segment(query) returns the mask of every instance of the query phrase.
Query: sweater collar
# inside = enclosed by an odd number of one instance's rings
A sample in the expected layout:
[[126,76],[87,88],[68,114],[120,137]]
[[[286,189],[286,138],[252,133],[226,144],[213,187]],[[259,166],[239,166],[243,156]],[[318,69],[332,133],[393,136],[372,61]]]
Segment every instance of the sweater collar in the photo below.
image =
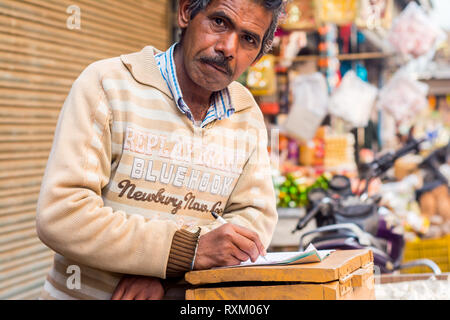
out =
[[[146,46],[141,51],[128,54],[124,54],[120,56],[122,62],[126,67],[136,81],[142,84],[154,87],[164,93],[173,101],[173,97],[167,84],[161,74],[158,67],[154,56],[159,53],[161,53],[161,51],[151,46]],[[233,105],[236,111],[244,110],[253,106],[256,104],[250,92],[241,84],[235,81],[228,86],[228,87]]]

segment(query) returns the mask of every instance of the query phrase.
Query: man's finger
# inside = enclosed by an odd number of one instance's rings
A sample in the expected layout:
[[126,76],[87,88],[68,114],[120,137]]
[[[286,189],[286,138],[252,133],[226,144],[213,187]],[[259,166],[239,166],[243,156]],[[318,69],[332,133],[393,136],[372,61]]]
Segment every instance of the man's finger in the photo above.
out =
[[120,281],[112,295],[111,300],[121,300],[124,294],[128,283],[130,279],[126,277],[123,277]]
[[123,296],[120,300],[134,300],[135,298],[138,293],[135,289],[131,288],[128,288],[125,292]]
[[235,233],[236,232],[245,237],[253,241],[256,245],[259,251],[260,256],[261,255],[266,255],[266,251],[263,244],[262,244],[257,233],[247,228],[240,226],[236,225],[232,225],[234,226]]
[[[233,247],[231,255],[239,261],[238,263],[248,260],[248,259],[252,257],[246,252],[240,248],[238,241],[234,241],[236,242],[233,242]],[[238,236],[242,238],[242,236],[236,235],[237,238]]]
[[250,258],[252,262],[256,261],[256,260],[260,254],[259,249],[254,241],[236,232],[236,236],[234,238],[234,245],[239,249],[245,253],[247,257],[247,259]]
[[137,290],[136,286],[133,285],[136,281],[138,279],[134,278],[130,278],[126,284],[124,293],[120,299],[121,300],[133,300],[139,292],[139,290]]
[[248,258],[244,260],[241,260],[235,257],[233,253],[227,261],[225,265],[226,266],[230,266],[239,265],[242,261],[246,261]]
[[111,300],[121,300],[121,298],[123,295],[125,291],[125,288],[123,284],[120,284],[115,290],[111,298]]

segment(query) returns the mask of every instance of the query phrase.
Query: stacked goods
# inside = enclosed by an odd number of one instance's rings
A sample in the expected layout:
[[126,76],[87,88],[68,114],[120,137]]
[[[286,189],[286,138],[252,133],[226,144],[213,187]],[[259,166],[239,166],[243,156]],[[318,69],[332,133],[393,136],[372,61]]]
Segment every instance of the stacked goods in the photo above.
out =
[[354,137],[350,134],[326,134],[324,141],[324,164],[325,168],[329,169],[334,168],[343,168],[345,167],[350,168],[354,167]]
[[323,166],[324,155],[325,149],[325,143],[324,139],[325,135],[326,127],[323,126],[318,129],[313,139],[305,142],[303,141],[300,145],[300,150],[299,161],[300,165],[307,166]]
[[450,196],[448,188],[446,185],[442,185],[434,189],[421,195],[419,203],[421,214],[427,218],[430,222],[430,226],[428,232],[423,236],[427,238],[438,238],[450,233]]
[[300,145],[300,154],[299,161],[301,165],[308,166],[323,166],[324,152],[324,140],[317,137],[309,141]]

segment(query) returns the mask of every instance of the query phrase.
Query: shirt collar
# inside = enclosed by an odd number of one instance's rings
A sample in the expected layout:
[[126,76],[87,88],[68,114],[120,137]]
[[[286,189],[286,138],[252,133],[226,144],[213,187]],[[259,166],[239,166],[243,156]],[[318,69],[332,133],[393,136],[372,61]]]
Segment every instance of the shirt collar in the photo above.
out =
[[[155,59],[162,76],[164,79],[180,111],[187,115],[190,120],[194,121],[189,108],[184,101],[180,86],[179,85],[176,73],[176,66],[174,60],[174,51],[177,43],[175,43],[166,51],[155,55]],[[213,93],[213,98],[210,107],[204,120],[203,121],[203,126],[215,119],[223,119],[231,116],[235,111],[228,88]]]
[[[161,74],[154,55],[161,53],[161,51],[151,46],[146,46],[141,51],[120,55],[120,58],[123,64],[138,83],[154,87],[166,95],[169,99],[174,99],[168,86]],[[227,87],[232,105],[235,109],[236,112],[249,108],[256,107],[256,102],[248,89],[238,82],[234,81]]]

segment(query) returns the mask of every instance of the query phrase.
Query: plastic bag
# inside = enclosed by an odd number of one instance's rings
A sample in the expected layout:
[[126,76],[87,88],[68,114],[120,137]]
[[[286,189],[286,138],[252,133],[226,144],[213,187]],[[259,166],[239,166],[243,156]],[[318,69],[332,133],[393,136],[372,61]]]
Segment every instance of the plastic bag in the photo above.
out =
[[330,101],[329,110],[332,115],[339,117],[345,120],[355,127],[363,127],[367,126],[377,95],[378,89],[374,86],[360,79],[352,69],[344,75],[338,88],[332,93]]
[[394,21],[393,25],[388,35],[388,40],[395,49],[407,58],[417,58],[423,55],[431,53],[433,56],[437,45],[446,38],[446,36],[442,29],[430,18],[422,8],[414,2],[410,2],[407,6]]
[[328,93],[327,84],[324,76],[321,73],[317,72],[309,75],[300,75],[293,79],[291,87],[293,100],[287,119],[283,126],[287,131],[288,133],[297,138],[308,140],[312,139],[314,136],[321,123],[327,114],[328,110]]
[[411,120],[423,110],[428,104],[427,97],[428,89],[428,85],[413,79],[410,74],[400,68],[380,91],[379,98],[377,102],[377,108],[386,111],[392,115],[397,122],[407,122]]
[[357,15],[355,22],[358,27],[361,28],[375,29],[381,27],[388,29],[391,25],[393,6],[393,0],[360,0],[358,4]]

